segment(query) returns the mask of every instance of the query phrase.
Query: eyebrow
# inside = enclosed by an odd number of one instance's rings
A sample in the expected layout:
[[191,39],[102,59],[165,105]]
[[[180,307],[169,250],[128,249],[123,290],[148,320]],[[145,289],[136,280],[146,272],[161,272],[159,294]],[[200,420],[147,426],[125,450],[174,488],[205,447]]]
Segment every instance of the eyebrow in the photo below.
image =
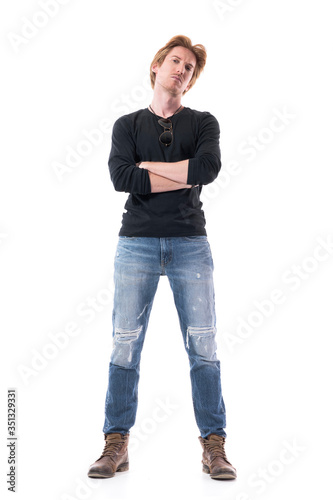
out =
[[[180,61],[182,58],[174,54],[174,55],[171,56],[174,57],[175,57],[179,59]],[[195,67],[190,63],[186,63],[193,68]]]

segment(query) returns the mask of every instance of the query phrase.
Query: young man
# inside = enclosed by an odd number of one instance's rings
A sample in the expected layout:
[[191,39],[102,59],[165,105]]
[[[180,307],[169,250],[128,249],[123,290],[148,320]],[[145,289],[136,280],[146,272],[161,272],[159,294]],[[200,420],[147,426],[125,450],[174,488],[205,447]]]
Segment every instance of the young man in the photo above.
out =
[[109,367],[109,382],[106,397],[104,431],[105,446],[101,457],[89,468],[88,476],[98,478],[112,477],[115,473],[128,469],[128,445],[130,428],[134,425],[137,410],[140,357],[154,297],[160,276],[167,275],[173,292],[185,348],[189,358],[194,411],[203,450],[203,471],[218,479],[236,479],[236,470],[227,459],[224,448],[226,419],[220,379],[220,364],[216,356],[216,329],[212,257],[206,234],[204,213],[201,209],[200,195],[203,185],[213,182],[221,169],[218,121],[210,113],[196,111],[181,105],[181,98],[193,85],[205,66],[207,53],[202,45],[193,46],[191,40],[184,36],[176,36],[157,52],[151,66],[151,81],[154,92],[152,102],[149,107],[119,118],[114,124],[109,165],[111,179],[116,190],[130,193],[125,206],[115,260],[115,288],[113,318],[113,334],[114,344]]

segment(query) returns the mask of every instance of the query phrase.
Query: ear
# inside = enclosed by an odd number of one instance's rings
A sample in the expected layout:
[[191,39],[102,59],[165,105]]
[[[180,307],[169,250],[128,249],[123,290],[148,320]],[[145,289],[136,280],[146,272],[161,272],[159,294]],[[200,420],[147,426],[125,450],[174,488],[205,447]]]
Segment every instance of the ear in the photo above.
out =
[[156,62],[152,67],[152,71],[156,74],[157,74],[159,67],[159,66]]

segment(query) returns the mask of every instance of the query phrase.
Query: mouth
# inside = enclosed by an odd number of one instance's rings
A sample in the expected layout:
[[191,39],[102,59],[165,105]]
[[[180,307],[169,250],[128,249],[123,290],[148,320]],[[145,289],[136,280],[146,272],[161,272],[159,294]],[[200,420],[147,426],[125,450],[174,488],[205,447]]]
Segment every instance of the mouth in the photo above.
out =
[[172,75],[172,78],[180,82],[181,84],[182,82],[182,81],[180,77],[176,75]]

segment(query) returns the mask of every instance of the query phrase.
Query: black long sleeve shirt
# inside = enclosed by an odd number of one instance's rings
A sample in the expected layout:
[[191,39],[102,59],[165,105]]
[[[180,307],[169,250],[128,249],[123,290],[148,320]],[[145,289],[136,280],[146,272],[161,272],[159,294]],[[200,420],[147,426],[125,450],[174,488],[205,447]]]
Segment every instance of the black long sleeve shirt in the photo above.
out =
[[[158,123],[159,118],[146,108],[123,116],[114,123],[112,135],[112,145],[108,163],[112,182],[116,190],[130,193],[126,205],[119,236],[168,237],[206,235],[204,214],[200,197],[202,185],[211,183],[217,176],[221,168],[221,159],[219,143],[220,129],[216,118],[208,112],[201,112],[185,107],[171,118],[173,130],[173,143],[167,147],[159,142],[159,137],[164,130]],[[152,194],[148,171],[137,167],[136,163],[145,161],[160,162],[174,162],[189,159],[187,185],[199,185],[198,187]]]

